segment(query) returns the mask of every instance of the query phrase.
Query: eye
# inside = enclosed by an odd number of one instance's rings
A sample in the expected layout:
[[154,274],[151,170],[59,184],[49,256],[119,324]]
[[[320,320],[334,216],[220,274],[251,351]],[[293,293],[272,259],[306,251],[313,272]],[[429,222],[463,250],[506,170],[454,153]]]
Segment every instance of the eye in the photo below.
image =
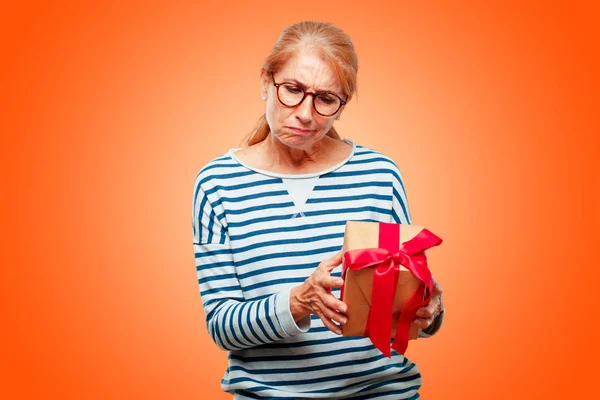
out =
[[322,95],[318,96],[318,98],[319,100],[326,104],[332,104],[336,102],[337,98],[334,97],[330,95]]
[[288,91],[289,93],[296,94],[302,93],[302,89],[294,85],[286,84],[287,85],[283,85],[284,89]]

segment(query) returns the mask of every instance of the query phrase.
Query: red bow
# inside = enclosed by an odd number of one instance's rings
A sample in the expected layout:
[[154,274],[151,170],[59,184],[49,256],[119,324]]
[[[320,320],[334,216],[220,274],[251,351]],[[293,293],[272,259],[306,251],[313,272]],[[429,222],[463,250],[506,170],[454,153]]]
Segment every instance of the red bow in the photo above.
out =
[[374,345],[386,356],[390,358],[390,339],[392,324],[392,308],[401,265],[407,269],[418,279],[423,282],[404,307],[398,320],[394,342],[391,347],[402,355],[407,350],[411,323],[419,308],[428,304],[433,288],[433,278],[427,266],[427,261],[424,250],[438,245],[443,241],[425,228],[411,240],[404,242],[400,248],[400,224],[379,223],[379,248],[371,248],[346,251],[344,255],[344,276],[347,268],[358,270],[375,266],[372,290],[372,297],[369,315],[365,330],[365,336],[369,337]]

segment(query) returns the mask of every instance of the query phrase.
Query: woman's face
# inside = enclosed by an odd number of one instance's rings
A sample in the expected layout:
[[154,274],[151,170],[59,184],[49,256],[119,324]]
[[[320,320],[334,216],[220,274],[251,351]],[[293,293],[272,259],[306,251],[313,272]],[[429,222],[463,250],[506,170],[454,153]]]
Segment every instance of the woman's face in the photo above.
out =
[[[328,117],[318,114],[313,106],[314,97],[307,94],[301,103],[292,107],[285,106],[278,100],[277,89],[273,84],[271,74],[263,73],[261,84],[262,96],[266,98],[266,118],[273,135],[284,144],[291,147],[304,150],[310,150],[314,144],[324,137],[331,127],[334,121],[341,113],[344,107],[343,105],[336,114]],[[305,91],[313,93],[323,91],[329,91],[335,93],[342,99],[346,98],[332,69],[317,55],[305,50],[289,60],[279,71],[274,72],[275,83],[291,82],[303,87]]]

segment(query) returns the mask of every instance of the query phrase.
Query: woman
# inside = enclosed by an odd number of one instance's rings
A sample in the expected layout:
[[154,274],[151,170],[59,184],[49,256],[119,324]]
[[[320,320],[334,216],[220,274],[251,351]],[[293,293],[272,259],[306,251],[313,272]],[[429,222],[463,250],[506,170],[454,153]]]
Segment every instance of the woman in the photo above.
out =
[[[339,300],[341,277],[341,250],[346,220],[361,220],[411,224],[402,178],[396,164],[387,156],[339,137],[333,126],[356,91],[357,58],[352,43],[346,34],[330,23],[302,22],[284,29],[261,71],[261,94],[267,110],[243,149],[233,149],[209,162],[199,173],[195,181],[193,208],[194,247],[201,296],[206,316],[207,329],[218,346],[228,351],[228,368],[222,380],[222,389],[235,395],[233,399],[292,398],[368,399],[372,398],[417,399],[422,380],[417,365],[395,351],[389,360],[373,346],[368,338],[340,336],[339,324],[345,324],[346,305]],[[419,310],[415,322],[422,330],[420,337],[428,337],[439,329],[443,314],[441,289],[437,283],[429,306]]]

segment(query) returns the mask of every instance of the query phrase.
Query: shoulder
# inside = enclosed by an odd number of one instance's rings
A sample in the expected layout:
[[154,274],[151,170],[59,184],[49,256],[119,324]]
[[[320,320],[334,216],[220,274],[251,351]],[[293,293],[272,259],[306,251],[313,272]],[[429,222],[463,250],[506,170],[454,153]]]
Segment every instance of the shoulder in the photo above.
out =
[[230,151],[228,151],[212,159],[202,166],[196,174],[194,186],[210,186],[227,177],[236,172],[241,170],[240,166],[230,155]]
[[230,155],[230,151],[228,151],[210,160],[199,169],[197,173],[196,177],[206,177],[214,174],[220,170],[229,168],[234,167],[236,163],[233,160]]
[[364,168],[376,168],[386,170],[395,175],[400,176],[400,171],[397,163],[388,155],[380,151],[355,143],[356,150],[353,158],[357,164],[362,164]]
[[402,174],[398,165],[394,159],[388,155],[380,151],[364,146],[355,143],[356,148],[353,160],[354,167],[358,170],[370,170],[371,172],[376,171],[384,176],[386,181],[397,190],[405,190]]
[[199,197],[205,197],[209,191],[209,193],[213,191],[212,189],[219,185],[219,177],[229,174],[235,168],[236,164],[227,151],[219,156],[215,157],[202,166],[197,172],[195,178],[193,187],[194,199],[195,203]]

